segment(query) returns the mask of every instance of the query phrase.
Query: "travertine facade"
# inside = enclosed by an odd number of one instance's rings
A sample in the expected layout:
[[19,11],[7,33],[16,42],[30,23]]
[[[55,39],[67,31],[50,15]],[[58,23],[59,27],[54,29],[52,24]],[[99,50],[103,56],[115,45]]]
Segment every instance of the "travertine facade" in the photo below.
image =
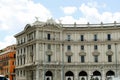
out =
[[16,80],[89,80],[92,78],[91,77],[96,79],[94,80],[103,80],[108,79],[111,77],[120,76],[120,28],[120,24],[116,23],[116,22],[108,24],[102,24],[104,23],[98,24],[75,24],[77,23],[71,24],[65,24],[57,23],[52,19],[50,19],[45,22],[35,21],[32,25],[28,24],[25,27],[23,31],[15,35],[17,42],[16,66]]

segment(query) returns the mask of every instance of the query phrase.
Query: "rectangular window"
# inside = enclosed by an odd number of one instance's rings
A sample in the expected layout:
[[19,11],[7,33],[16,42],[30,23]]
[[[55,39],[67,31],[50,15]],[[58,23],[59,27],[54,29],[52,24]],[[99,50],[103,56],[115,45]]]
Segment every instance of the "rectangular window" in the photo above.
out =
[[48,62],[51,62],[51,55],[48,55]]
[[25,54],[25,50],[26,50],[24,47],[24,52]]
[[97,50],[98,48],[98,46],[96,45],[94,45],[94,50]]
[[108,49],[111,49],[111,45],[108,45]]
[[84,45],[81,45],[81,50],[84,50]]
[[94,37],[94,41],[97,41],[97,35],[95,33]]
[[112,62],[112,56],[110,55],[108,55],[108,62]]
[[94,57],[94,62],[98,62],[98,56],[96,54]]
[[52,45],[48,44],[47,49],[50,50],[51,50],[51,46]]
[[19,66],[19,57],[17,61],[17,62]]
[[85,57],[83,56],[81,56],[81,62],[84,63],[85,61]]
[[70,41],[71,40],[71,36],[69,35],[67,35],[67,40]]
[[71,46],[69,44],[67,47],[67,50],[71,50]]
[[51,36],[50,38],[50,34],[47,34],[47,39],[50,40]]
[[68,56],[68,63],[71,63],[71,56]]
[[81,35],[81,41],[84,41],[84,37],[85,36]]
[[107,36],[107,40],[111,40],[111,35],[109,33]]

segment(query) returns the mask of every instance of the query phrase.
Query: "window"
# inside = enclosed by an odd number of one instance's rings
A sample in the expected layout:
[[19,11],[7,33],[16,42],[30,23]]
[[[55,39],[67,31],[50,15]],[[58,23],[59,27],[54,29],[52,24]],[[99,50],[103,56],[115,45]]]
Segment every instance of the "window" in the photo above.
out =
[[94,50],[97,50],[98,48],[98,46],[96,45],[94,45]]
[[109,33],[107,36],[107,40],[111,40],[111,35]]
[[108,49],[111,49],[111,45],[108,45]]
[[49,43],[47,47],[49,51],[50,49],[51,51],[51,45]]
[[71,50],[71,46],[69,44],[67,47],[67,50]]
[[84,45],[81,45],[81,50],[84,50]]
[[16,54],[14,54],[14,58],[16,58]]
[[24,65],[25,63],[25,55],[24,57]]
[[68,56],[68,63],[72,62],[71,61],[71,56]]
[[22,48],[21,50],[21,55],[22,53]]
[[112,55],[108,55],[108,62],[112,62]]
[[22,58],[20,58],[21,62],[20,66],[21,64],[22,66]]
[[25,42],[25,36],[24,38],[24,44]]
[[95,33],[94,37],[94,41],[97,41],[97,35]]
[[18,61],[18,66],[19,64],[19,57],[17,63]]
[[48,62],[51,62],[51,55],[48,55]]
[[94,58],[94,62],[98,62],[98,55],[95,55]]
[[81,35],[81,41],[84,41],[84,37],[85,36]]
[[67,35],[67,40],[70,41],[71,40],[71,36],[69,35]]
[[26,50],[24,47],[24,54]]
[[69,80],[71,80],[71,78],[66,79]]
[[85,57],[83,56],[81,56],[81,62],[84,63],[85,61]]
[[50,38],[50,34],[47,34],[47,39],[50,40],[51,36]]
[[25,76],[25,71],[24,69],[23,75]]

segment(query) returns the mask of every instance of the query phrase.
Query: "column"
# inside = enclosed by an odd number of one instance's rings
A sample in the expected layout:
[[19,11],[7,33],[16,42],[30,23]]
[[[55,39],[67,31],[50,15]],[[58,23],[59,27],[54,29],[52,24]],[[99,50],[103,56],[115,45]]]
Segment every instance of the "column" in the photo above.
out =
[[28,55],[27,51],[27,47],[25,47],[26,51],[25,49],[25,64],[29,62],[26,61],[28,60],[27,55],[28,57],[27,53]]
[[53,80],[59,80],[57,78],[57,74],[58,74],[55,68],[55,72],[54,76],[55,74],[55,79]]
[[33,51],[37,53],[36,54],[35,57],[37,62],[39,62],[39,45],[40,44],[36,43],[36,50]]
[[45,80],[45,42],[43,45],[43,54],[42,52],[43,56],[43,79],[41,80]]
[[78,72],[79,71],[75,70],[75,76],[74,80],[79,80],[78,77]]
[[54,49],[55,53],[55,62],[57,62],[57,58],[56,60],[57,57],[57,55],[56,46],[58,44],[55,44],[55,51]]
[[91,75],[93,75],[91,71],[92,70],[89,70],[88,75],[88,80],[92,79],[91,78]]
[[103,69],[102,72],[102,80],[105,80],[106,79],[106,75]]
[[38,65],[36,67],[36,80],[37,80],[41,79],[39,77],[39,62]]
[[40,31],[36,30],[36,37],[35,35],[36,39],[39,39],[39,32]]

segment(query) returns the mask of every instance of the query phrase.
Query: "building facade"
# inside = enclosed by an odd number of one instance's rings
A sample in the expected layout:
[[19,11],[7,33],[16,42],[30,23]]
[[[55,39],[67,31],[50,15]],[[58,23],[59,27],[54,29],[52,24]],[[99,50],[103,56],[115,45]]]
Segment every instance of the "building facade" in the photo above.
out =
[[0,50],[0,75],[5,75],[6,76],[11,80],[15,80],[15,64],[16,50],[16,45],[11,45],[5,48]]
[[103,80],[107,79],[110,80],[110,79],[115,77],[120,76],[120,35],[120,24],[115,22],[114,23],[104,24],[103,23],[97,24],[75,24],[77,23],[71,24],[65,24],[57,23],[52,19],[50,19],[45,22],[36,21],[32,24],[27,24],[24,29],[24,30],[19,33],[15,35],[17,42],[16,66],[16,80],[91,80],[89,79],[93,78],[96,80]]

